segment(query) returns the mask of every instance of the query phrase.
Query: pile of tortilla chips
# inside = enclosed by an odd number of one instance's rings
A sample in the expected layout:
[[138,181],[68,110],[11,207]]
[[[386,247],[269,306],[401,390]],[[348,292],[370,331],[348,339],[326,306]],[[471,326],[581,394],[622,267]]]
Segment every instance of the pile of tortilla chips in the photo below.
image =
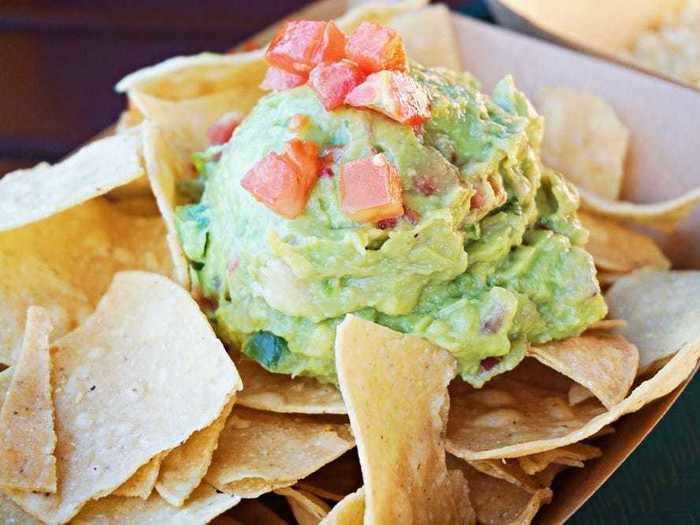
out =
[[[340,389],[308,379],[274,375],[222,345],[192,297],[185,260],[173,226],[178,182],[194,176],[189,154],[206,145],[205,131],[223,112],[247,112],[264,93],[257,87],[265,72],[262,52],[180,57],[129,75],[117,87],[129,96],[130,106],[115,134],[92,143],[61,163],[15,172],[0,181],[0,522],[21,524],[102,523],[255,524],[528,523],[551,498],[554,477],[566,468],[580,468],[604,453],[594,440],[612,432],[615,420],[674,390],[694,371],[700,352],[700,272],[669,271],[670,263],[656,243],[636,228],[639,224],[668,232],[700,201],[700,190],[666,203],[639,205],[618,201],[629,132],[602,99],[562,89],[545,91],[541,107],[549,125],[543,155],[554,167],[572,168],[572,182],[585,184],[583,223],[591,231],[588,244],[607,292],[611,316],[581,336],[530,348],[524,363],[476,390],[456,377],[456,362],[445,350],[350,315],[338,328],[335,353]],[[417,1],[355,9],[337,21],[346,30],[366,19],[389,24],[402,31],[410,54],[429,65],[460,66],[446,8]]]

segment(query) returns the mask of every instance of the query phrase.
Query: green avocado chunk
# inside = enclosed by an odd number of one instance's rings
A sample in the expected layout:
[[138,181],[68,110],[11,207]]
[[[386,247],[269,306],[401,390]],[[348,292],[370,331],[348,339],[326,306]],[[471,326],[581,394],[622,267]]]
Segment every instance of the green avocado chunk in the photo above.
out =
[[[342,107],[329,113],[308,86],[273,93],[261,99],[227,144],[213,155],[201,154],[198,159],[207,159],[201,199],[177,209],[177,226],[197,293],[206,298],[207,312],[219,336],[273,372],[313,376],[324,382],[335,382],[334,349],[335,327],[349,312],[405,333],[418,335],[450,351],[458,361],[462,378],[478,387],[494,375],[513,368],[524,356],[527,345],[579,334],[607,313],[590,255],[582,248],[587,236],[576,216],[578,196],[559,174],[542,166],[539,153],[543,121],[508,76],[497,85],[491,98],[482,93],[471,75],[411,64],[411,75],[430,97],[432,117],[420,128],[402,125],[374,111]],[[333,175],[318,179],[304,213],[290,221],[257,202],[239,183],[250,167],[271,152],[280,152],[293,137],[315,142],[322,153],[334,151]],[[338,177],[341,164],[381,152],[399,171],[407,215],[390,225],[352,222],[340,209]],[[300,129],[298,115],[309,117]]]

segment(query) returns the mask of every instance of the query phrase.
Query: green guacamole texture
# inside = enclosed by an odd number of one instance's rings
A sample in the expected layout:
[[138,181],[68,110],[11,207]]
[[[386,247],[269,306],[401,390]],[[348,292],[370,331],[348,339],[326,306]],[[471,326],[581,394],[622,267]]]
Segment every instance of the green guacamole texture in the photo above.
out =
[[[273,372],[315,377],[324,382],[335,382],[334,345],[336,327],[349,312],[404,333],[417,335],[451,352],[458,361],[461,378],[477,387],[498,373],[512,369],[524,356],[528,345],[577,335],[608,312],[596,278],[593,260],[583,248],[587,235],[577,218],[578,196],[559,174],[542,166],[539,153],[544,123],[509,76],[501,81],[490,97],[480,92],[477,82],[469,74],[412,65],[410,73],[430,97],[432,116],[420,129],[400,124],[374,111],[344,107],[328,112],[308,86],[270,94],[260,100],[227,144],[196,156],[203,192],[196,202],[177,209],[177,226],[195,287],[219,336]],[[315,142],[322,152],[337,148],[331,176],[318,179],[304,213],[292,220],[281,217],[253,198],[239,183],[248,170],[269,152],[280,152],[293,137]],[[338,177],[342,163],[363,158],[382,152],[400,173],[404,204],[410,215],[389,225],[352,222],[340,209]],[[307,115],[309,124],[301,129],[292,125],[295,115]]]

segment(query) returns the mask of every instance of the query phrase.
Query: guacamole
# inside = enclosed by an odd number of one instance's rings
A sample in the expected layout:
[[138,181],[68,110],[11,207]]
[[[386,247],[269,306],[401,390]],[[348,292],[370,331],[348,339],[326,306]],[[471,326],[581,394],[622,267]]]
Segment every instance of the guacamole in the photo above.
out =
[[[324,382],[335,382],[334,343],[336,325],[350,312],[404,333],[420,336],[454,354],[463,379],[478,387],[495,374],[511,369],[524,357],[527,345],[577,335],[607,314],[590,255],[583,248],[587,235],[576,217],[577,195],[557,173],[542,166],[539,154],[543,122],[509,77],[498,83],[491,98],[482,93],[471,75],[411,64],[410,75],[428,96],[432,116],[420,126],[404,125],[375,111],[344,106],[328,112],[308,85],[271,93],[260,100],[226,145],[211,148],[196,158],[204,191],[195,203],[177,208],[178,229],[184,251],[190,262],[193,284],[219,336],[273,372],[313,376]],[[247,172],[269,152],[279,152],[293,138],[314,142],[330,162],[313,188],[304,212],[294,219],[284,218],[256,200],[240,183]],[[343,164],[381,153],[398,170],[405,212],[401,218],[370,223],[353,221],[340,209],[338,172]]]

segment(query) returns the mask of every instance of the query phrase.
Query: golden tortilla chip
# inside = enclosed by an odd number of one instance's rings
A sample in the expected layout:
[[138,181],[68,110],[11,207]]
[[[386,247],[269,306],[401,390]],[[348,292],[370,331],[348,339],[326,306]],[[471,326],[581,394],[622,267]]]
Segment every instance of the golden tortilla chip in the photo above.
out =
[[617,281],[620,278],[626,273],[602,271],[602,270],[597,272],[597,278],[601,286],[605,287],[610,285]]
[[0,372],[0,408],[4,402],[6,394],[10,386],[13,372],[12,368],[8,368]]
[[298,524],[299,525],[318,525],[330,511],[330,506],[318,497],[310,493],[304,491],[291,488],[281,488],[274,491],[278,494],[285,497]]
[[56,443],[56,434],[54,430],[54,409],[52,395],[51,372],[52,367],[49,346],[49,336],[53,328],[47,311],[39,307],[30,307],[27,314],[27,322],[21,350],[5,400],[0,411],[0,487],[29,491],[52,493],[56,491],[56,458],[54,454]]
[[289,486],[312,473],[355,446],[348,425],[308,416],[262,412],[241,407],[235,407],[222,432],[210,467],[205,477],[208,482],[219,489],[249,497],[253,497],[280,487]]
[[482,473],[495,478],[501,479],[522,489],[528,492],[533,493],[543,488],[539,481],[526,473],[520,465],[515,460],[489,459],[469,462],[470,466]]
[[621,401],[627,394],[636,376],[639,359],[639,354],[636,347],[620,336],[605,334],[591,334],[529,347],[528,354],[547,366],[570,378],[592,392],[607,409]]
[[27,308],[32,305],[42,306],[49,311],[54,328],[53,337],[59,337],[71,330],[90,313],[109,285],[115,272],[128,269],[140,269],[170,274],[172,270],[165,240],[165,228],[160,218],[145,218],[129,216],[119,212],[104,199],[98,198],[36,223],[0,234],[0,264],[4,270],[0,275],[0,362],[11,364],[14,360],[12,356],[20,346]]
[[619,279],[605,295],[612,315],[625,319],[627,324],[616,331],[636,345],[640,352],[639,372],[644,373],[654,370],[657,366],[687,344],[700,339],[700,271],[682,271],[662,272],[647,270],[642,270]]
[[597,267],[606,271],[624,273],[647,266],[662,269],[670,269],[670,263],[656,243],[651,238],[636,232],[619,224],[614,221],[579,211],[579,217],[583,225],[589,232],[589,237],[585,248],[592,256]]
[[184,444],[169,452],[162,464],[156,488],[161,497],[172,505],[181,506],[203,479],[211,463],[214,451],[218,445],[219,437],[230,414],[236,398],[232,397],[219,416],[210,426],[193,434]]
[[[636,411],[648,403],[669,393],[685,380],[695,368],[700,352],[700,339],[687,341],[671,360],[652,377],[635,387],[628,397],[606,411],[594,400],[588,400],[574,406],[568,404],[568,384],[563,388],[544,388],[532,382],[539,376],[546,376],[547,369],[534,369],[535,375],[522,376],[523,370],[531,367],[524,362],[512,372],[493,380],[479,392],[463,386],[451,396],[451,406],[446,450],[466,460],[518,457],[554,449],[578,442],[594,435],[603,428],[626,414]],[[490,403],[484,403],[484,395],[490,395]]]
[[680,222],[686,218],[700,202],[700,187],[673,199],[654,203],[644,204],[622,201],[608,200],[579,187],[580,196],[583,209],[587,210],[610,219],[644,225],[662,232],[672,232]]
[[167,451],[160,453],[154,457],[147,463],[143,465],[123,484],[111,494],[115,496],[132,497],[138,497],[142,499],[148,499],[154,488],[158,477],[162,462],[166,455]]
[[202,484],[195,491],[184,507],[171,506],[154,492],[147,500],[136,498],[126,498],[111,496],[90,502],[81,511],[71,522],[72,525],[92,525],[98,523],[104,525],[123,525],[127,524],[150,525],[174,524],[181,525],[201,525],[209,522],[217,516],[238,504],[241,500],[238,496],[223,493],[206,484]]
[[428,4],[428,0],[402,0],[395,2],[381,2],[361,4],[354,8],[349,10],[343,15],[335,19],[336,25],[347,33],[350,33],[365,21],[383,25],[389,24],[394,17],[420,9]]
[[235,367],[206,319],[187,292],[163,276],[141,272],[124,272],[116,275],[112,284],[95,311],[79,328],[54,342],[55,397],[57,448],[58,492],[49,496],[10,491],[9,495],[28,512],[49,523],[62,523],[71,519],[88,500],[106,496],[129,479],[139,468],[160,453],[178,446],[194,432],[210,425],[241,385]]
[[347,407],[358,450],[365,485],[366,511],[365,523],[388,523],[419,522],[462,523],[467,510],[461,497],[462,489],[449,475],[446,468],[443,432],[449,406],[447,386],[456,373],[456,362],[449,353],[418,338],[404,335],[371,322],[350,315],[338,326],[336,338],[336,364],[340,388]]
[[594,446],[583,443],[574,443],[563,447],[543,452],[518,458],[516,458],[522,470],[528,474],[533,475],[543,471],[551,464],[557,464],[572,467],[584,467],[584,462],[602,456],[601,450]]
[[563,87],[548,87],[540,92],[538,109],[543,116],[546,124],[542,147],[542,159],[545,164],[561,172],[577,186],[608,199],[615,200],[619,197],[624,173],[624,164],[629,138],[629,131],[620,121],[612,108],[602,99],[590,94]]
[[573,383],[569,389],[568,394],[568,400],[569,404],[573,406],[593,397],[595,397],[591,391],[585,387],[577,383]]
[[595,322],[589,326],[588,330],[601,331],[607,331],[612,330],[617,328],[621,328],[626,326],[626,321],[622,319],[604,319]]
[[[246,499],[229,512],[230,517],[242,525],[287,525],[287,522],[280,517],[267,507],[258,501]],[[217,521],[212,523],[218,523]]]
[[343,414],[347,413],[346,409],[339,391],[333,385],[323,384],[313,378],[305,377],[293,377],[283,374],[274,374],[267,371],[253,360],[243,358],[235,362],[243,381],[244,389],[239,395],[238,402],[241,406],[267,411],[285,413],[320,414]]
[[355,492],[349,494],[333,507],[330,513],[322,520],[321,525],[363,525],[365,506],[364,488],[362,487]]
[[0,493],[0,523],[8,525],[43,525],[40,521],[24,511],[9,498]]
[[532,493],[508,482],[485,474],[475,469],[467,463],[451,456],[449,463],[451,468],[458,468],[464,473],[469,485],[469,497],[476,513],[478,523],[494,525],[525,525],[531,523],[535,515],[543,505],[551,501],[552,491],[547,488],[540,489]]
[[4,176],[0,181],[0,231],[9,230],[44,219],[86,201],[103,194],[116,187],[127,183],[143,175],[141,152],[141,130],[137,128],[129,132],[104,138],[90,143],[65,160],[52,166],[42,163],[30,169],[15,171]]
[[174,210],[176,203],[176,180],[185,177],[189,169],[189,163],[182,153],[177,151],[165,134],[160,128],[147,121],[143,126],[144,155],[147,173],[150,184],[167,231],[167,244],[172,260],[175,280],[185,288],[189,288],[189,266],[180,242],[176,228]]
[[136,106],[132,106],[121,113],[116,123],[115,128],[115,133],[122,133],[140,124],[143,120],[143,116]]
[[363,482],[362,475],[356,450],[351,450],[339,458],[318,470],[297,483],[298,487],[303,489],[322,498],[334,501],[340,501],[347,495],[361,487]]

